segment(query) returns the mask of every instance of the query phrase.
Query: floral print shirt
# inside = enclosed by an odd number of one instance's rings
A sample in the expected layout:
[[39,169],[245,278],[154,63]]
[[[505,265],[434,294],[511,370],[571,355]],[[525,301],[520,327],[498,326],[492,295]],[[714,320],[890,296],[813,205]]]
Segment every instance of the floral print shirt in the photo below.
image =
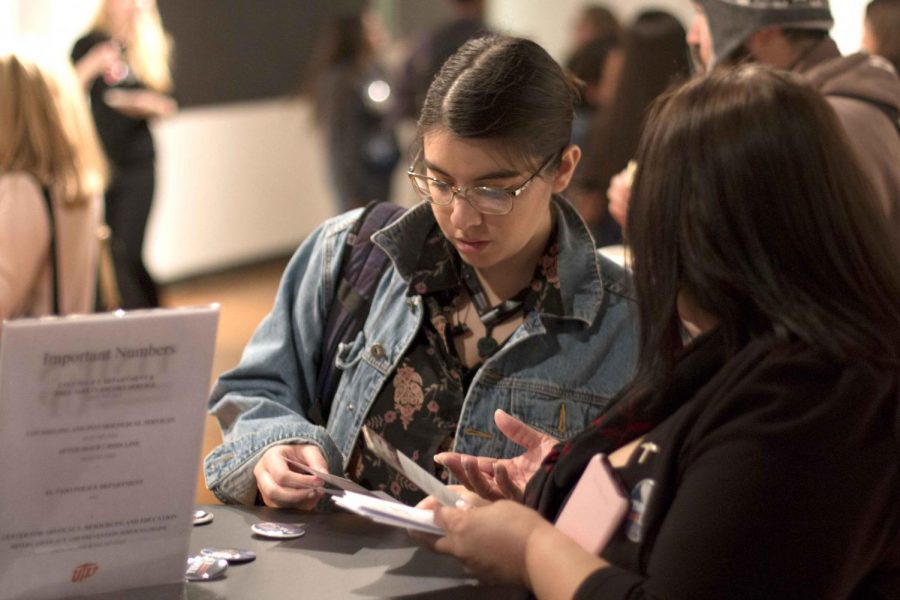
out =
[[[447,471],[433,462],[434,454],[452,449],[456,429],[467,390],[480,365],[466,369],[455,351],[450,318],[465,297],[459,270],[459,255],[436,226],[428,238],[409,284],[408,295],[422,295],[426,318],[395,373],[386,382],[367,415],[365,425],[385,438],[388,442],[445,483],[449,480]],[[348,466],[349,476],[369,489],[382,490],[408,504],[415,504],[426,496],[421,490],[370,452],[360,437]],[[543,256],[537,263],[530,289],[523,303],[523,315],[533,311],[561,312],[557,263],[559,250],[555,228]]]

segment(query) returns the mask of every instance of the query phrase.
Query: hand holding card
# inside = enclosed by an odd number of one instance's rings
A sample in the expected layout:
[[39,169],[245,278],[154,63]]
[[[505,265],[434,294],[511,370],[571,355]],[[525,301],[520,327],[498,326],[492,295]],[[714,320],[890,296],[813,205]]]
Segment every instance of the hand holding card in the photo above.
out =
[[456,507],[462,498],[412,460],[398,451],[381,436],[365,426],[362,430],[366,444],[371,451],[399,473],[403,475],[422,490],[436,499],[444,506]]

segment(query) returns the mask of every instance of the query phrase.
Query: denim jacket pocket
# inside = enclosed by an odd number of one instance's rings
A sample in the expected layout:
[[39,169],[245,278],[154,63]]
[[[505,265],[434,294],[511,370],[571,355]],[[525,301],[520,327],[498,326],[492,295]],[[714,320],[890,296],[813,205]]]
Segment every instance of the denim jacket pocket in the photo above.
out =
[[[560,440],[564,440],[582,431],[602,412],[609,402],[609,398],[590,394],[574,392],[548,384],[542,384],[525,389],[516,389],[511,396],[510,409],[511,414],[531,427]],[[505,455],[517,455],[521,453],[521,449],[507,439],[501,453]]]
[[361,361],[366,342],[366,337],[364,331],[360,331],[352,342],[339,344],[335,359],[335,365],[342,371],[352,368]]

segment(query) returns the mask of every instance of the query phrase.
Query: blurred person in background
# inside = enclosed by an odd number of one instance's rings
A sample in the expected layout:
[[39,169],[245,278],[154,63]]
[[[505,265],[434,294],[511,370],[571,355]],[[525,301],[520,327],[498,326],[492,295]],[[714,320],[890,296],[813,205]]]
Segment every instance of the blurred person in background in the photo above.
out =
[[621,72],[612,102],[608,109],[597,114],[575,181],[578,206],[591,229],[598,247],[622,243],[622,229],[609,213],[606,191],[612,177],[625,168],[635,154],[648,108],[655,99],[670,87],[687,79],[690,74],[689,50],[685,40],[685,29],[677,18],[663,11],[649,11],[639,14],[625,34]]
[[[864,53],[842,56],[829,32],[834,23],[828,0],[794,0],[788,3],[765,0],[751,0],[739,4],[728,0],[699,0],[693,3],[695,12],[688,34],[688,43],[698,69],[731,68],[744,62],[753,61],[800,74],[820,92],[834,109],[875,188],[874,200],[879,204],[894,233],[900,237],[900,156],[900,81],[888,62]],[[627,221],[630,172],[621,172],[612,179],[608,193],[611,204],[610,211],[621,225]]]
[[99,249],[98,231],[102,217],[102,195],[106,182],[106,163],[81,89],[68,63],[52,69],[13,54],[0,56],[0,319],[58,314],[88,313],[94,311]]
[[105,197],[106,217],[112,233],[112,248],[116,274],[124,308],[154,307],[159,305],[158,288],[143,262],[144,237],[155,191],[155,150],[148,120],[169,115],[178,108],[171,94],[173,86],[170,66],[171,40],[163,28],[155,0],[103,0],[89,33],[77,41],[71,53],[78,77],[90,95],[92,114],[111,168],[111,181]]
[[452,12],[451,20],[425,33],[414,43],[402,68],[398,82],[396,114],[396,119],[417,119],[423,105],[430,85],[446,60],[469,39],[491,33],[484,20],[487,0],[445,0]]
[[340,212],[363,206],[372,200],[385,201],[390,200],[391,177],[400,157],[399,149],[390,116],[393,99],[392,88],[377,56],[385,34],[375,13],[367,12],[335,16],[327,26],[314,55],[310,88],[315,108],[316,120],[324,132],[328,167]]
[[844,57],[829,34],[833,21],[828,0],[794,0],[788,3],[769,0],[752,0],[740,4],[727,0],[700,0],[694,3],[695,13],[688,40],[703,68],[731,67],[744,61],[753,61],[798,73],[811,82],[833,107],[876,189],[876,198],[896,234],[900,236],[900,133],[897,122],[900,115],[900,80],[886,62],[861,52]]
[[576,19],[572,32],[573,54],[591,42],[597,40],[620,38],[622,31],[619,21],[610,9],[602,5],[590,4],[584,6]]
[[881,56],[890,61],[896,72],[900,74],[900,0],[873,0],[867,5],[864,22],[863,49],[870,54]]
[[613,14],[606,8],[599,6],[588,6],[583,9],[575,23],[572,34],[574,48],[565,64],[566,69],[584,84],[581,89],[581,102],[577,108],[573,128],[572,142],[584,150],[587,145],[591,123],[598,112],[608,108],[614,96],[621,67],[621,27]]

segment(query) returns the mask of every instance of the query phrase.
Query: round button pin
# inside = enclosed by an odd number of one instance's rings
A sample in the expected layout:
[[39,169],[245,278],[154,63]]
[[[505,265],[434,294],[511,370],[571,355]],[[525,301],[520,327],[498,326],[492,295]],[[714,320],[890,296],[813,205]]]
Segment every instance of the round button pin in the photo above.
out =
[[297,538],[302,536],[306,533],[301,523],[287,523],[262,522],[251,525],[251,530],[257,535],[268,538],[285,539]]
[[201,525],[210,523],[213,519],[213,514],[204,510],[198,509],[194,511],[193,521],[193,525]]
[[209,581],[217,579],[223,576],[228,567],[227,560],[201,555],[188,556],[185,575],[185,579],[189,581]]
[[202,555],[225,560],[230,564],[249,562],[255,560],[256,556],[255,552],[249,550],[234,548],[204,548],[200,551]]

